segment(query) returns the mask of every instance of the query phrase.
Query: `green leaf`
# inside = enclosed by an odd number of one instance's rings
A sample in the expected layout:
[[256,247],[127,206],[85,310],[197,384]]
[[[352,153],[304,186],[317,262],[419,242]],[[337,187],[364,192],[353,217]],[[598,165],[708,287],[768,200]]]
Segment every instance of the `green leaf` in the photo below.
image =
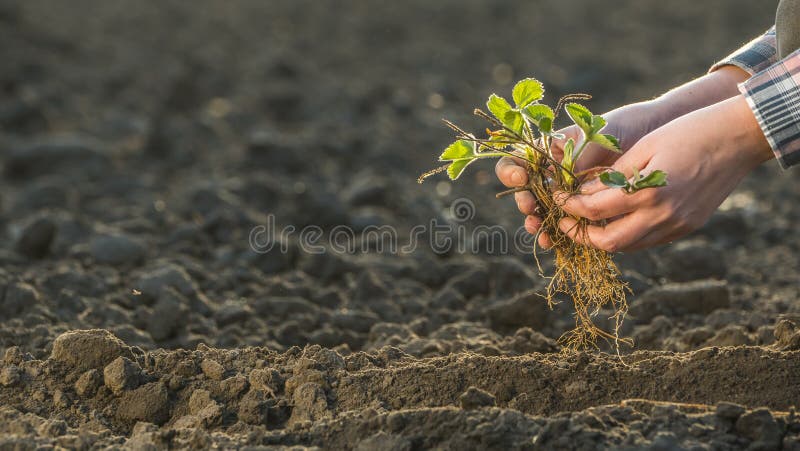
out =
[[622,153],[619,142],[615,136],[608,134],[596,134],[591,137],[591,141],[598,144],[604,148],[617,153]]
[[539,129],[542,134],[551,135],[553,130],[553,120],[549,118],[543,118],[539,121],[538,125]]
[[488,141],[484,146],[493,149],[498,149],[502,150],[509,146],[508,142],[510,141],[510,138],[503,135],[493,135],[489,137]]
[[603,184],[609,187],[614,188],[621,188],[626,189],[630,187],[627,179],[623,173],[616,171],[612,171],[610,172],[604,172],[599,175],[599,178]]
[[512,110],[506,112],[502,121],[504,126],[510,129],[519,134],[521,134],[523,129],[524,124],[524,120],[521,113],[517,110],[512,109]]
[[637,182],[633,186],[634,190],[639,190],[647,188],[661,187],[667,185],[667,173],[661,170],[655,170],[646,176],[642,178]]
[[593,115],[592,118],[591,125],[592,131],[592,135],[596,134],[606,126],[607,122],[602,116],[597,115]]
[[592,128],[593,117],[592,113],[585,106],[575,103],[570,103],[565,106],[566,112],[577,126],[582,129],[587,137],[592,135],[593,127]]
[[493,93],[489,98],[487,102],[487,107],[492,114],[500,121],[503,122],[506,113],[513,109],[511,106],[504,98],[500,97]]
[[463,159],[454,161],[447,167],[447,172],[451,180],[456,180],[463,172],[466,167],[477,159]]
[[518,82],[514,87],[512,91],[512,96],[517,108],[521,109],[530,104],[541,99],[544,93],[544,89],[542,83],[535,79],[531,78],[527,78]]
[[563,148],[563,153],[562,166],[572,171],[573,163],[574,163],[573,159],[573,155],[575,147],[575,142],[571,137],[565,144]]
[[542,122],[549,123],[549,130],[552,130],[552,123],[555,117],[553,110],[549,106],[540,104],[532,104],[521,110],[523,113],[527,117],[542,130]]
[[475,158],[476,151],[475,148],[475,143],[467,140],[458,140],[446,148],[439,158],[440,161],[450,161]]

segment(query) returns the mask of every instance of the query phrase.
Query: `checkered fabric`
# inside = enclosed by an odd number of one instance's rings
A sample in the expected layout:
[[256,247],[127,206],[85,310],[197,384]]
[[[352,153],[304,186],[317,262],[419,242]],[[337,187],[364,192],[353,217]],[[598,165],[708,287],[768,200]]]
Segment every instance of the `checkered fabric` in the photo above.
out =
[[746,99],[778,161],[784,169],[800,163],[800,50],[794,52],[779,61],[777,56],[775,31],[774,26],[760,37],[752,41],[712,67],[711,71],[728,64],[739,67],[753,76],[739,85],[739,89]]

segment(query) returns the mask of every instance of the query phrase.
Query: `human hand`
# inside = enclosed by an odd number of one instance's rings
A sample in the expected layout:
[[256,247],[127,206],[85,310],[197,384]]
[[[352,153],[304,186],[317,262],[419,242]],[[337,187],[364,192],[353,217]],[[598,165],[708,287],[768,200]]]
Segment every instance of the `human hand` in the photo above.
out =
[[[597,178],[583,185],[580,194],[566,197],[562,208],[571,216],[561,220],[559,227],[574,240],[611,252],[636,250],[663,244],[685,235],[703,225],[744,176],[758,165],[774,156],[751,110],[741,95],[687,114],[663,126],[643,138],[611,166],[630,177],[635,167],[644,175],[658,169],[668,172],[668,186],[652,189],[646,189],[630,195],[619,189],[606,187]],[[592,224],[586,227],[585,234],[578,232],[576,225],[578,216],[596,222],[606,220],[605,225]]]
[[[659,124],[658,119],[661,115],[660,106],[654,102],[644,102],[624,106],[603,115],[608,122],[603,132],[611,134],[617,137],[624,152]],[[501,182],[509,188],[521,187],[528,183],[527,164],[524,160],[511,157],[504,157],[496,164],[496,173]],[[596,167],[611,166],[621,155],[608,150],[594,143],[590,143],[576,164],[575,171],[578,172]],[[541,219],[536,213],[536,201],[532,193],[528,191],[515,192],[515,200],[521,213],[527,216],[525,226],[528,232],[535,234],[541,223]],[[561,140],[554,140],[551,149],[556,159],[560,161],[563,157],[563,146],[569,138],[574,139],[578,148],[582,141],[582,134],[579,128],[574,125],[558,131],[566,137]],[[539,236],[539,244],[546,249],[551,246],[550,238],[544,233]]]

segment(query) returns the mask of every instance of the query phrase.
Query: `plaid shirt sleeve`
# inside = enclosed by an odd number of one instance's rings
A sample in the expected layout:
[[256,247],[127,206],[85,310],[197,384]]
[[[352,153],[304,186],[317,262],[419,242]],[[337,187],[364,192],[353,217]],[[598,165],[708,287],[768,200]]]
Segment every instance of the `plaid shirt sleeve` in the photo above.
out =
[[716,70],[725,65],[732,65],[737,66],[751,75],[758,73],[777,62],[777,44],[775,27],[773,26],[764,34],[758,37],[732,53],[721,61],[712,66],[709,72]]
[[753,111],[758,122],[781,167],[786,168],[800,163],[800,51],[799,49],[782,60],[765,69],[738,86]]
[[752,77],[739,85],[739,89],[747,101],[759,124],[781,167],[786,168],[800,163],[800,49],[781,60],[777,58],[775,26],[762,35],[711,67],[710,72],[726,65],[734,65],[749,73]]

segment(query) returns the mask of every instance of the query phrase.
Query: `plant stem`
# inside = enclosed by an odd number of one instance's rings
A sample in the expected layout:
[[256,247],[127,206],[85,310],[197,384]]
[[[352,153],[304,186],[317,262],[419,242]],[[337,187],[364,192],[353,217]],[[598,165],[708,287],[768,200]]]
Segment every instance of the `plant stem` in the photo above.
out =
[[518,192],[522,192],[531,190],[531,185],[529,184],[524,186],[509,189],[496,194],[496,198],[499,199],[506,196],[517,193]]
[[477,159],[478,158],[486,158],[499,157],[503,157],[508,156],[508,154],[500,152],[479,152],[475,154]]
[[572,159],[573,163],[577,163],[577,162],[581,155],[584,150],[590,141],[586,138],[584,141],[578,149],[574,154]]

